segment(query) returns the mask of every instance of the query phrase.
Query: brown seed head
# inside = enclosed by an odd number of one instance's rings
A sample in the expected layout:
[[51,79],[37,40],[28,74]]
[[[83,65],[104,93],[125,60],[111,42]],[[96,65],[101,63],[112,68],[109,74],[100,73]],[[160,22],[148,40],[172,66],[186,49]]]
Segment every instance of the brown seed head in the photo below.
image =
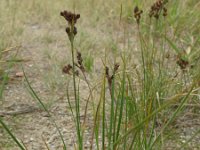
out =
[[115,73],[118,69],[120,65],[117,63],[114,65],[114,71]]
[[83,60],[82,56],[80,52],[77,52],[77,58],[78,64],[75,65],[83,72],[85,72],[85,68],[83,64]]
[[109,78],[109,68],[106,66],[105,70],[107,78],[108,76]]
[[64,72],[62,73],[69,74],[70,74],[70,72],[72,68],[72,67],[69,63],[68,65],[63,67],[62,71]]
[[140,21],[141,15],[143,12],[143,10],[140,10],[137,5],[134,9],[134,16],[138,25],[139,25]]
[[139,13],[139,9],[137,5],[134,9],[134,10],[135,15],[138,11]]
[[70,32],[70,28],[68,26],[66,29],[66,32],[69,36]]
[[186,68],[189,64],[189,62],[188,61],[183,59],[184,58],[179,58],[176,63],[180,66],[181,70],[185,70]]
[[77,52],[77,56],[78,64],[81,65],[82,65],[83,60],[82,57],[81,53],[79,52]]
[[167,10],[165,6],[168,1],[166,0],[157,0],[151,7],[149,14],[150,19],[152,16],[156,18],[157,19],[159,19],[159,17],[162,11],[163,13],[164,18],[166,15],[167,17]]
[[64,11],[59,14],[64,17],[69,24],[75,24],[80,17],[80,14],[75,14],[69,11],[64,10]]
[[77,21],[80,17],[80,14],[70,13],[72,12],[68,11],[65,10],[59,13],[61,14],[59,15],[63,16],[68,23],[68,26],[66,28],[66,33],[67,33],[70,40],[70,41],[74,39],[74,37],[77,33],[77,27],[76,29],[75,25]]

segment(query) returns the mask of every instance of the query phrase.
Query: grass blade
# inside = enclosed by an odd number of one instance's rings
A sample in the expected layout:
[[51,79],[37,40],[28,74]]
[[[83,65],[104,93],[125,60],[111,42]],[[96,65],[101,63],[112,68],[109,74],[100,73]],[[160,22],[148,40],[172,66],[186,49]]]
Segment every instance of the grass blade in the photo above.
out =
[[34,90],[30,84],[30,83],[27,77],[23,68],[22,66],[23,75],[24,73],[25,81],[26,81],[31,92],[34,97],[35,99],[36,97],[36,99],[45,111],[47,112],[48,116],[50,116],[50,119],[52,123],[53,123],[56,128],[56,129],[58,132],[62,141],[64,148],[62,149],[66,150],[66,145],[64,141],[64,139],[61,133],[61,132],[58,127],[54,119],[52,117],[51,119],[51,114],[50,113],[39,97]]
[[168,38],[164,35],[164,37],[173,49],[173,51],[174,49],[176,53],[179,54],[180,54],[180,51],[178,47]]
[[182,150],[185,146],[186,148],[186,144],[187,146],[191,140],[192,142],[192,138],[193,140],[199,133],[200,135],[200,128],[196,133],[183,144],[180,148],[180,150]]
[[1,117],[0,118],[0,122],[3,127],[11,137],[21,150],[26,150],[24,147],[17,139],[10,130],[7,126],[3,121]]

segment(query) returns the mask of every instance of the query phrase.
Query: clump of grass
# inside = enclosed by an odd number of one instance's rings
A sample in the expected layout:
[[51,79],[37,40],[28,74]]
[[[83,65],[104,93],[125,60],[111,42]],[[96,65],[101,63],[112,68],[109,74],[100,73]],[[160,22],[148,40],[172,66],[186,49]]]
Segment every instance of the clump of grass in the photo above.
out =
[[[109,67],[105,64],[105,70],[101,80],[102,80],[99,100],[95,108],[93,121],[94,120],[90,144],[90,149],[93,149],[94,140],[95,138],[95,147],[98,149],[141,149],[145,147],[145,149],[151,149],[166,146],[164,141],[166,132],[170,125],[181,112],[187,102],[191,97],[190,95],[194,92],[195,82],[191,79],[185,82],[180,78],[176,79],[183,83],[183,88],[177,88],[171,80],[173,77],[168,73],[172,71],[171,66],[166,67],[169,60],[166,56],[167,52],[167,44],[173,48],[177,53],[178,59],[174,64],[177,64],[181,70],[185,70],[189,63],[183,56],[178,54],[180,54],[174,43],[167,37],[167,26],[165,23],[168,13],[167,4],[168,1],[162,0],[157,0],[151,7],[148,15],[150,20],[148,36],[143,36],[144,26],[142,26],[141,21],[143,12],[137,5],[133,11],[137,25],[138,35],[138,42],[140,43],[141,57],[142,64],[140,68],[130,71],[135,73],[136,77],[129,73],[127,69],[128,61],[125,51],[121,57],[122,62],[120,64],[114,63],[113,72],[111,75]],[[75,105],[75,113],[71,106],[69,96],[68,100],[74,120],[76,124],[77,139],[78,148],[83,150],[84,136],[84,127],[81,123],[80,114],[81,110],[80,101],[80,93],[79,84],[77,84],[77,77],[79,77],[79,71],[82,72],[89,87],[92,92],[85,74],[85,67],[83,61],[84,61],[80,52],[77,52],[77,62],[75,58],[74,39],[77,32],[75,25],[80,16],[79,14],[72,13],[64,10],[61,14],[67,21],[68,23],[66,30],[71,46],[71,50],[72,64],[68,64],[63,68],[63,72],[73,76],[73,82]],[[172,105],[179,102],[178,107],[171,114],[169,111]],[[107,86],[110,94],[110,98],[106,97],[107,90],[106,86]],[[86,115],[89,98],[85,108],[85,113]],[[156,19],[154,24],[152,19],[152,15]],[[176,93],[170,90],[176,88]],[[166,118],[165,115],[169,113],[171,115]],[[122,68],[119,70],[119,65]],[[134,78],[138,79],[135,82]],[[155,41],[159,38],[159,41]],[[176,68],[177,66],[172,65]],[[159,25],[164,25],[163,27]],[[191,84],[186,84],[188,82]]]

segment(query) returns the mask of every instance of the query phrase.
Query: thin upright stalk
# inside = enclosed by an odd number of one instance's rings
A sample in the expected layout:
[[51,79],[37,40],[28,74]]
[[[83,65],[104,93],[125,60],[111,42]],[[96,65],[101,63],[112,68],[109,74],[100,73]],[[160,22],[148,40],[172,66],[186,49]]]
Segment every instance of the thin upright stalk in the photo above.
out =
[[76,110],[76,125],[78,138],[79,148],[81,150],[82,148],[82,141],[81,132],[82,132],[80,128],[81,128],[80,125],[80,107],[79,103],[80,105],[79,97],[77,96],[76,81],[75,67],[75,63],[74,48],[74,43],[73,36],[71,40],[70,39],[71,47],[72,62],[73,80],[74,96],[75,100]]
[[141,54],[143,69],[143,83],[142,81],[143,85],[142,83],[144,92],[143,98],[145,101],[146,94],[145,90],[146,86],[145,83],[146,85],[146,72],[145,57],[143,47],[142,42],[143,44],[142,40],[142,37],[140,32],[140,28],[138,24],[138,34],[140,42]]

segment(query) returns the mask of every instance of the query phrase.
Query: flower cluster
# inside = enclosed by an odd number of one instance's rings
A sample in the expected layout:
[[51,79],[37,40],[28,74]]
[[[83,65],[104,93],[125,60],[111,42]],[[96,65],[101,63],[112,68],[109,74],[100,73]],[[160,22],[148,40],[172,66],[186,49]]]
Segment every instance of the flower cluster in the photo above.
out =
[[176,63],[180,66],[181,70],[185,70],[186,68],[189,64],[190,63],[186,60],[180,57],[179,57]]
[[77,59],[78,63],[76,63],[76,66],[83,72],[85,72],[85,68],[83,64],[83,60],[82,56],[80,52],[77,52]]
[[63,70],[62,68],[63,73],[67,74],[71,74],[70,73],[72,69],[72,66],[69,64],[65,66],[64,65]]
[[159,17],[162,11],[163,13],[164,18],[166,15],[167,17],[167,8],[165,6],[168,1],[169,0],[159,0],[155,2],[151,7],[151,9],[149,13],[150,19],[152,16],[155,17],[157,19],[159,19]]
[[80,17],[80,14],[74,14],[70,12],[65,10],[66,11],[61,12],[60,15],[64,17],[66,20],[66,22],[67,20],[69,24],[75,24]]
[[114,78],[114,76],[116,72],[119,68],[119,64],[117,62],[114,66],[114,70],[112,75],[109,74],[109,67],[106,66],[105,71],[106,76],[108,83],[110,91],[111,91],[112,83],[112,82]]
[[[85,68],[83,64],[83,60],[82,56],[80,52],[77,52],[77,62],[75,62],[75,66],[79,69],[80,69],[80,70],[83,74],[85,72]],[[68,74],[70,74],[68,75],[72,74],[72,66],[73,65],[69,64],[65,66],[64,66],[62,70],[63,73]],[[75,73],[78,77],[79,75],[79,71],[77,70],[76,69]]]
[[62,12],[61,11],[60,15],[63,16],[68,23],[68,25],[70,26],[66,27],[66,33],[68,34],[70,41],[77,33],[77,27],[76,29],[75,25],[77,21],[80,17],[80,14],[76,14],[69,12],[71,11],[66,11],[66,10]]
[[143,10],[140,10],[137,5],[134,9],[134,16],[136,20],[137,24],[139,24],[140,23],[141,15],[143,12]]

